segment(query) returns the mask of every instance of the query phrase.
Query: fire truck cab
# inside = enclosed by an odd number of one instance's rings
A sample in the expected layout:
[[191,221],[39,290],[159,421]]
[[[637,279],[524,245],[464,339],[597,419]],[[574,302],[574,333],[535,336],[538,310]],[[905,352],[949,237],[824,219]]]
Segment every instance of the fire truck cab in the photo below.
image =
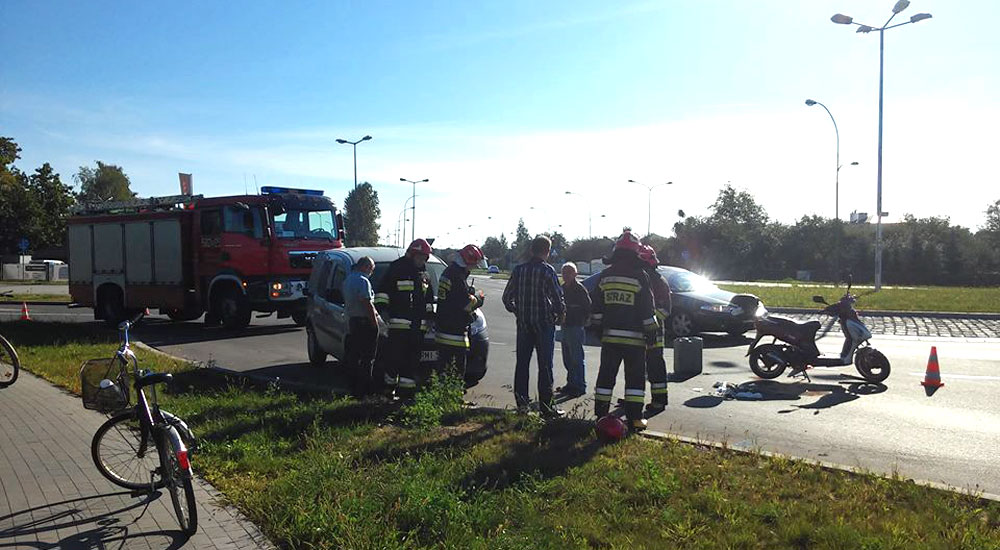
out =
[[279,318],[292,317],[297,325],[305,323],[305,287],[311,271],[312,260],[318,251],[344,246],[343,222],[329,198],[317,191],[263,186],[261,194],[209,198],[187,195],[81,205],[69,220],[70,292],[75,303],[94,308],[95,318],[114,324],[144,308],[157,309],[177,321],[198,319],[204,312],[206,324],[238,328],[248,325],[253,312],[276,313]]

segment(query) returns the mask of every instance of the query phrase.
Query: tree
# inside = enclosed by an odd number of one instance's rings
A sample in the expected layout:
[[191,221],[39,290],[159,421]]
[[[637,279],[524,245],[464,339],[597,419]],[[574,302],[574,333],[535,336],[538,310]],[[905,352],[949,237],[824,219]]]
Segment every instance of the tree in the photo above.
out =
[[121,167],[96,161],[97,165],[96,169],[82,165],[73,179],[82,187],[77,199],[81,202],[123,201],[134,198],[136,194],[130,190],[130,180]]
[[21,149],[12,138],[2,137],[0,141],[0,250],[9,253],[17,251],[21,238],[27,238],[31,244],[35,245],[40,212],[36,198],[29,188],[27,176],[12,164],[19,158]]
[[344,220],[347,240],[350,246],[376,246],[378,242],[378,234],[380,225],[377,221],[381,214],[379,203],[378,194],[370,183],[364,182],[349,192],[344,202]]
[[606,237],[596,237],[592,238],[575,240],[564,253],[565,258],[570,261],[581,261],[588,262],[592,260],[601,258],[609,254],[613,248],[614,241]]
[[989,205],[985,213],[987,218],[984,230],[995,233],[1000,233],[1000,198],[992,204]]
[[508,247],[505,236],[501,234],[500,238],[492,237],[487,237],[482,246],[481,249],[486,257],[494,264],[504,259],[508,252]]
[[71,186],[62,183],[59,174],[55,173],[49,163],[45,163],[32,174],[28,179],[29,190],[35,197],[41,215],[36,228],[37,247],[58,247],[64,245],[67,229],[66,219],[69,215],[69,211],[75,200]]
[[516,260],[525,256],[532,238],[525,225],[523,218],[519,219],[514,241],[511,248]]

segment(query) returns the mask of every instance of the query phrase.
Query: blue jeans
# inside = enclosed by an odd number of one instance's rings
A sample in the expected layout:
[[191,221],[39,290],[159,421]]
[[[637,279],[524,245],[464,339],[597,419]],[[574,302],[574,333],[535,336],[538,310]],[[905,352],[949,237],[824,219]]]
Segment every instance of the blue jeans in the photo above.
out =
[[538,394],[539,402],[544,406],[551,406],[553,393],[553,366],[555,325],[527,325],[517,324],[516,361],[514,380],[514,390],[517,406],[527,406],[531,401],[528,393],[529,371],[529,365],[533,351],[537,351],[538,373]]
[[585,330],[583,326],[564,326],[561,330],[561,346],[563,362],[567,372],[567,379],[566,388],[574,392],[585,393],[586,389],[584,348]]

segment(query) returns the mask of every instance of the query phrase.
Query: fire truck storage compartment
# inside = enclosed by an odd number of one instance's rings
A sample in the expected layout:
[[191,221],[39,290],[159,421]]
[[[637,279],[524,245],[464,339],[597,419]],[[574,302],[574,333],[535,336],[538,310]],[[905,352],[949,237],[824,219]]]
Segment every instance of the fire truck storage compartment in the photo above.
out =
[[72,224],[69,228],[71,282],[98,285],[109,282],[124,286],[126,306],[166,305],[179,299],[183,305],[183,265],[181,224],[179,219],[168,218],[123,223],[119,222]]

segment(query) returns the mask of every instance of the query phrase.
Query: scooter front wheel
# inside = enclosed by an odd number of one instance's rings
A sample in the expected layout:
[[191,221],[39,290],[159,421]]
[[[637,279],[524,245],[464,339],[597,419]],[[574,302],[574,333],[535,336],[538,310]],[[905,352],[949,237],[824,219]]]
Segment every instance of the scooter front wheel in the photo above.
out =
[[749,357],[749,362],[751,370],[758,376],[765,379],[771,379],[779,377],[784,371],[788,363],[788,359],[781,346],[774,344],[765,344],[757,347],[752,350]]
[[887,379],[890,373],[891,368],[888,359],[881,352],[874,348],[870,347],[865,347],[858,350],[855,355],[855,367],[864,379],[873,383],[880,383]]

